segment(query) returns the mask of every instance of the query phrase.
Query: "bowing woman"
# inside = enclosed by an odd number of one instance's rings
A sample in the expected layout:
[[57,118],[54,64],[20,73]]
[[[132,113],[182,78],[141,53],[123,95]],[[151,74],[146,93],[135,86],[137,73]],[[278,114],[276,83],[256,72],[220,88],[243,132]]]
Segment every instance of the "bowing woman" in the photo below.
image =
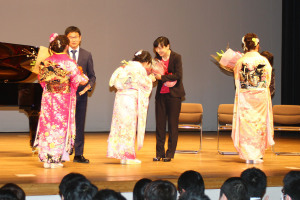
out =
[[147,73],[150,67],[152,59],[150,53],[146,51],[140,50],[134,56],[132,60],[115,70],[111,77],[109,84],[111,87],[115,87],[117,90],[115,99],[110,134],[109,133],[108,144],[107,157],[111,158],[120,159],[120,164],[141,164],[140,160],[136,159],[135,144],[136,136],[137,138],[137,146],[138,150],[142,148],[143,144],[146,124],[146,120],[150,94],[152,90],[152,82],[156,80],[152,74],[148,75]]

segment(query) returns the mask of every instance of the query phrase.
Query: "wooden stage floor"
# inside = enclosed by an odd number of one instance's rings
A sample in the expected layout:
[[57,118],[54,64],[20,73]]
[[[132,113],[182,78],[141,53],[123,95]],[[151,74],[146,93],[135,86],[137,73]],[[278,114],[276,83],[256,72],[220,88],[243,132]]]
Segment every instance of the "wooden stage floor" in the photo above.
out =
[[[204,178],[206,189],[218,189],[227,178],[234,176],[239,176],[242,171],[246,169],[254,166],[264,171],[268,178],[268,187],[281,186],[284,175],[291,170],[300,170],[300,156],[276,156],[270,149],[266,151],[263,164],[247,164],[236,155],[221,155],[217,153],[217,136],[216,132],[205,132],[203,135],[202,151],[197,154],[176,154],[175,159],[168,163],[162,162],[153,162],[152,159],[155,155],[155,133],[146,133],[144,145],[141,151],[137,151],[137,158],[143,162],[139,165],[121,165],[118,160],[106,158],[106,153],[108,133],[86,133],[85,157],[90,158],[90,164],[83,164],[70,162],[66,162],[63,168],[57,169],[44,169],[42,163],[38,161],[37,154],[33,155],[29,146],[29,138],[28,133],[0,133],[0,186],[6,183],[11,182],[18,184],[24,189],[27,195],[53,195],[58,194],[58,186],[63,176],[71,172],[82,173],[100,189],[109,188],[122,192],[131,192],[136,181],[142,178],[149,178],[153,180],[160,179],[167,179],[177,185],[177,180],[181,173],[187,170],[194,170],[200,172]],[[288,150],[295,151],[300,150],[299,143],[300,137],[296,132],[287,137],[280,136],[275,139],[277,151],[283,151]],[[199,135],[196,133],[181,132],[179,138],[178,149],[190,149],[197,150],[199,147]],[[221,150],[234,151],[229,133],[225,133],[221,139]]]

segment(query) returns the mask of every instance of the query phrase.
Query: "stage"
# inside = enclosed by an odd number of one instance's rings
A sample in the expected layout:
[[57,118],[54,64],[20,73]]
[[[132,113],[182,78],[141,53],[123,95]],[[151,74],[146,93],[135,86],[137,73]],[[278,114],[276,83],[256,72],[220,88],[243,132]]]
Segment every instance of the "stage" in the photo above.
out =
[[[33,154],[29,145],[29,133],[0,133],[0,186],[6,183],[11,182],[18,184],[23,188],[28,196],[37,195],[53,195],[58,194],[58,186],[63,176],[71,172],[82,173],[100,189],[108,188],[123,192],[131,192],[136,181],[142,178],[149,178],[153,180],[160,179],[167,179],[177,185],[177,180],[181,173],[187,170],[194,170],[200,172],[205,180],[205,189],[219,189],[223,182],[228,178],[234,176],[239,176],[241,172],[247,168],[254,166],[264,171],[268,178],[268,187],[273,187],[282,186],[282,180],[285,174],[291,170],[300,170],[300,156],[277,156],[269,149],[267,150],[262,164],[247,164],[236,155],[221,155],[217,153],[217,136],[216,132],[203,132],[202,150],[197,154],[176,154],[175,159],[170,162],[153,162],[152,159],[155,155],[155,133],[146,133],[143,150],[137,151],[137,158],[143,162],[138,165],[120,165],[119,160],[106,158],[106,153],[108,133],[86,133],[85,144],[85,152],[84,156],[90,160],[90,164],[84,164],[69,162],[65,162],[63,168],[57,169],[43,169],[43,163],[39,162],[36,154]],[[289,133],[287,137],[276,133],[275,141],[277,151],[300,151],[299,143],[300,139],[299,133]],[[179,140],[177,150],[183,149],[196,150],[199,148],[200,138],[198,132],[180,132]],[[229,131],[221,137],[221,141],[220,148],[225,151],[234,151]]]

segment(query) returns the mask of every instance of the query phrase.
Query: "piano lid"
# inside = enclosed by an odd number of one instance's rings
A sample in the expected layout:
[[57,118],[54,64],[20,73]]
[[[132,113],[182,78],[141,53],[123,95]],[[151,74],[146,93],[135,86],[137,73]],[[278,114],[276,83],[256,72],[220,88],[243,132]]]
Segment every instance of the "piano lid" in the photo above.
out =
[[0,82],[18,82],[23,81],[27,79],[37,79],[32,76],[37,76],[31,72],[32,64],[32,62],[36,60],[37,54],[39,48],[34,46],[7,43],[0,42]]

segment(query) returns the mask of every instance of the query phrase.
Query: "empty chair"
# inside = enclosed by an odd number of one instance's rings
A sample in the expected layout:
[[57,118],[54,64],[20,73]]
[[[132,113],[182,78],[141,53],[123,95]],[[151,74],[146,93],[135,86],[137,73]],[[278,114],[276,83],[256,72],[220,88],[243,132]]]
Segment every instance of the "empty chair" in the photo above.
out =
[[197,153],[201,150],[202,146],[202,127],[203,109],[202,104],[196,103],[182,103],[181,110],[179,118],[179,130],[185,130],[183,129],[194,130],[199,131],[200,135],[200,140],[199,149],[197,150],[176,150],[176,153]]
[[221,151],[219,145],[220,147],[220,132],[223,131],[231,131],[232,129],[233,114],[234,104],[220,104],[218,108],[218,116],[217,139],[217,150],[219,154],[226,155],[238,155],[238,152],[229,152]]
[[[294,131],[299,132],[300,130],[300,106],[298,105],[275,105],[273,106],[274,126],[274,131]],[[275,149],[275,144],[272,149],[275,154],[278,155],[300,155],[300,152],[276,152]],[[274,136],[274,141],[275,139],[275,134]]]

